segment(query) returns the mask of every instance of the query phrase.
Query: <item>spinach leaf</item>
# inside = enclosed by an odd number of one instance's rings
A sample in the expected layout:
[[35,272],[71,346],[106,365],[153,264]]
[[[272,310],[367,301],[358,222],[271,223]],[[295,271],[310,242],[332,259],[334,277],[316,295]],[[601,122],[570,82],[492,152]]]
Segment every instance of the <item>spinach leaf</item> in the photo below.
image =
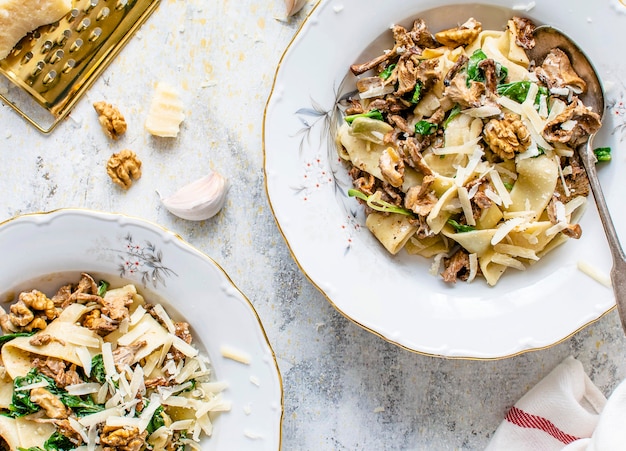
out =
[[146,429],[148,431],[148,435],[152,434],[155,431],[160,427],[165,425],[165,421],[163,416],[164,408],[163,406],[159,406],[155,411]]
[[[473,52],[468,61],[467,70],[467,82],[473,81],[484,82],[485,78],[483,72],[478,65],[484,60],[489,58],[487,56],[481,49],[478,49]],[[498,83],[502,83],[506,78],[508,74],[508,69],[497,62],[495,62],[496,76]]]
[[30,400],[30,390],[21,390],[18,388],[43,381],[48,382],[48,390],[52,387],[56,387],[54,380],[39,373],[34,367],[24,376],[19,376],[14,379],[12,401],[8,408],[10,416],[16,418],[36,412],[40,410],[40,406]]
[[381,112],[377,109],[373,109],[365,113],[363,113],[351,115],[346,116],[344,119],[346,122],[351,123],[357,118],[360,117],[364,117],[383,121],[384,119]]
[[593,150],[594,153],[599,163],[600,162],[606,162],[611,161],[611,148],[609,147],[601,147]]
[[7,334],[0,336],[0,347],[7,342],[15,338],[20,337],[26,337],[31,336],[36,333],[36,329],[31,332],[21,332],[9,334]]
[[438,129],[438,125],[432,123],[425,120],[421,120],[415,124],[415,133],[417,134],[424,135],[428,135],[432,134]]
[[[497,87],[497,93],[501,96],[505,96],[519,103],[524,102],[528,94],[531,85],[530,81],[526,80],[524,81],[520,81],[502,84]],[[535,99],[534,103],[538,105],[541,95],[549,95],[549,92],[547,88],[543,86],[539,86],[539,90]]]
[[97,354],[92,358],[91,365],[91,377],[101,384],[104,384],[106,380],[106,374],[104,366],[103,358],[103,354]]
[[383,79],[383,80],[387,80],[392,74],[392,73],[396,66],[396,64],[392,64],[388,66],[379,74],[379,77]]
[[458,222],[453,219],[448,219],[447,223],[453,227],[457,233],[461,233],[473,231],[475,230],[475,227],[458,223]]

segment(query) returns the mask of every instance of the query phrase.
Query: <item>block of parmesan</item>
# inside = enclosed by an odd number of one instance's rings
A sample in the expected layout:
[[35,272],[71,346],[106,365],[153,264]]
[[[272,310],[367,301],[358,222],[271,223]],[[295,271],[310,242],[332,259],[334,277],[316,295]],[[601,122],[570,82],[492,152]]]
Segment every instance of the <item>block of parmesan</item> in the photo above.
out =
[[151,104],[145,124],[145,128],[153,135],[163,137],[176,137],[179,131],[180,123],[184,120],[183,105],[175,88],[163,82],[158,82]]
[[18,42],[23,37],[29,32],[34,30],[41,26],[55,22],[63,17],[71,10],[72,4],[72,0],[0,0],[0,59],[4,59]]

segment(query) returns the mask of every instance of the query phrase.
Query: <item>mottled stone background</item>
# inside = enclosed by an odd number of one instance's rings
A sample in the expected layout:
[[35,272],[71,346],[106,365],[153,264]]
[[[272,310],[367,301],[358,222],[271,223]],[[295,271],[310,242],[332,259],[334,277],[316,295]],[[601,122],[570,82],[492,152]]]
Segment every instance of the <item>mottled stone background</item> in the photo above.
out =
[[[263,113],[279,60],[313,4],[291,19],[285,19],[282,0],[162,0],[159,8],[77,106],[69,119],[49,136],[42,136],[5,106],[0,107],[0,221],[24,213],[46,211],[63,207],[81,207],[128,214],[152,220],[174,231],[202,251],[214,258],[255,305],[276,354],[284,382],[283,450],[330,450],[483,449],[509,407],[567,356],[576,356],[602,391],[608,395],[626,374],[626,341],[614,311],[553,348],[498,361],[447,360],[411,353],[388,343],[355,325],[338,313],[308,281],[293,260],[272,216],[264,188],[262,135]],[[175,218],[161,206],[157,192],[166,195],[212,169],[219,171],[231,181],[227,203],[220,214],[208,221],[193,223]],[[165,81],[180,87],[187,117],[177,140],[151,138],[142,127],[156,81]],[[109,155],[124,148],[132,148],[143,162],[143,176],[127,193],[111,183],[104,169]],[[105,138],[90,103],[104,99],[118,106],[129,122],[128,133],[116,143]]]

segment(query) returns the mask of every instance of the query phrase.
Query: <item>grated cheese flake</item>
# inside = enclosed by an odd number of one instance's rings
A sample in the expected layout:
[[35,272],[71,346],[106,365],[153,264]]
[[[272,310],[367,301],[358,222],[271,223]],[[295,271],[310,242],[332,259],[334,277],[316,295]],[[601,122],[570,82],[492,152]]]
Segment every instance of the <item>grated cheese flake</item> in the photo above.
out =
[[173,322],[161,304],[158,304],[153,307],[153,310],[162,321],[165,325],[169,333],[175,334],[176,330],[175,326]]
[[469,196],[468,190],[464,186],[458,187],[458,196],[466,221],[467,225],[472,226],[476,225],[476,223]]
[[243,364],[250,364],[251,360],[250,355],[239,350],[237,350],[229,346],[221,345],[220,351],[223,357],[232,360],[236,361]]
[[587,262],[583,261],[577,261],[577,268],[582,272],[590,277],[599,283],[609,288],[612,286],[610,277],[606,274],[600,271],[596,268]]
[[123,412],[117,407],[112,407],[99,412],[84,416],[78,419],[78,422],[85,427],[89,427],[104,423],[109,416],[118,416]]
[[75,352],[81,362],[85,374],[88,378],[91,374],[91,370],[92,364],[91,366],[92,359],[91,355],[87,347],[82,346],[76,348]]
[[179,337],[175,335],[172,335],[172,344],[176,349],[184,354],[188,357],[194,357],[198,355],[199,351],[191,345],[187,343]]
[[470,269],[467,281],[468,283],[472,282],[475,278],[478,272],[479,265],[478,264],[478,257],[476,253],[470,253],[469,256],[469,261]]
[[526,219],[522,217],[518,217],[507,220],[503,223],[498,226],[496,231],[494,235],[491,240],[491,244],[494,245],[498,244],[503,239],[513,230],[518,226],[526,222]]
[[102,386],[97,383],[79,383],[78,384],[66,385],[65,389],[70,395],[81,396],[94,393],[98,393]]
[[499,174],[496,170],[489,171],[489,177],[494,186],[496,190],[498,195],[502,201],[502,205],[507,208],[512,204],[512,200],[509,192],[506,188]]

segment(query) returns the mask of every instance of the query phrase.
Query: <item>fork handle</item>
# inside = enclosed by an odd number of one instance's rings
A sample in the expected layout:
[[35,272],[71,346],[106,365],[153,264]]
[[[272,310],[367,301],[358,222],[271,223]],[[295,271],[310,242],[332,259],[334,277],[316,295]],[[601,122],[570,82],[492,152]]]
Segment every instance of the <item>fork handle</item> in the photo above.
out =
[[590,185],[609,246],[613,261],[613,265],[610,273],[612,285],[619,314],[623,329],[626,331],[626,256],[620,244],[613,221],[609,212],[603,192],[597,176],[596,165],[597,160],[592,150],[591,137],[587,143],[580,149],[580,153],[583,164],[588,175]]

